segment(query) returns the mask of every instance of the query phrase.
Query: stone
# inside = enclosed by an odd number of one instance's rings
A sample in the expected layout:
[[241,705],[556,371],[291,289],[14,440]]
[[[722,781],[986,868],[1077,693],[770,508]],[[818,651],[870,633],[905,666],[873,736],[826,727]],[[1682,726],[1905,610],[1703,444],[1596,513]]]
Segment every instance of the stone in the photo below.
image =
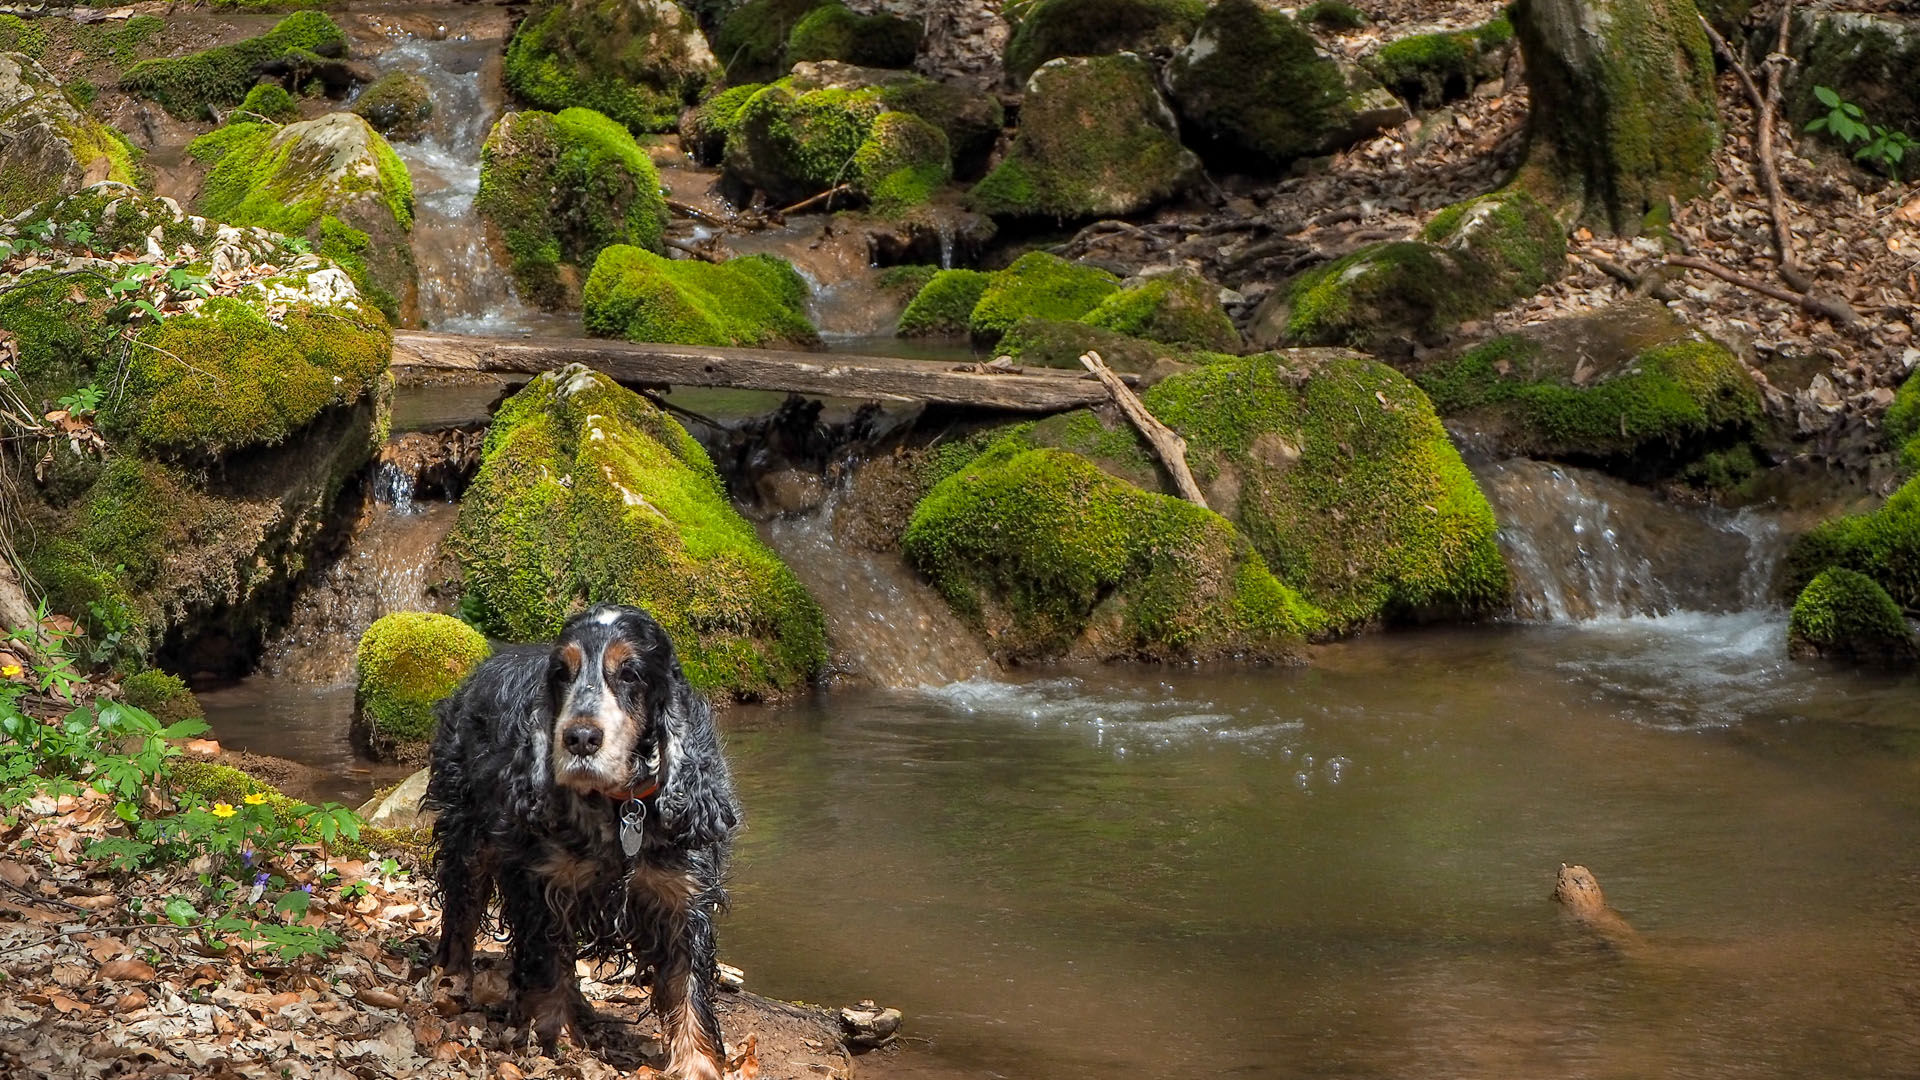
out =
[[85,116],[41,65],[20,53],[0,53],[0,167],[0,219],[8,218],[45,199],[67,194],[104,179],[132,184],[134,150],[118,132]]
[[420,803],[426,792],[430,769],[421,768],[410,775],[391,791],[366,802],[356,812],[365,825],[388,829],[430,828],[438,814],[421,809]]

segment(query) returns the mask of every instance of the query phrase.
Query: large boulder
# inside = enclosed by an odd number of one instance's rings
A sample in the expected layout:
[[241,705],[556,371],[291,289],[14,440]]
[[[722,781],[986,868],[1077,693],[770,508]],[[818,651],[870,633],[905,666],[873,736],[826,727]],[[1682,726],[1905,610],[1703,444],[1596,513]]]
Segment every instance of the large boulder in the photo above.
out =
[[7,218],[49,197],[68,194],[89,183],[105,180],[133,183],[135,151],[119,132],[87,117],[36,61],[18,53],[0,53],[0,174],[0,219]]
[[992,273],[969,317],[969,328],[975,337],[991,342],[1024,318],[1075,320],[1095,309],[1120,287],[1117,278],[1102,269],[1071,262],[1045,252],[1033,251],[1022,256],[1005,269]]
[[1179,142],[1174,115],[1161,96],[1150,67],[1136,55],[1124,54],[1103,57],[1060,59],[1047,62],[1029,79],[1019,127],[1006,157],[968,193],[974,208],[997,216],[1066,219],[1134,214],[1185,193],[1200,176],[1199,159]]
[[1822,658],[1905,667],[1920,661],[1920,644],[1897,603],[1870,576],[1835,566],[1821,572],[1808,583],[1794,602],[1789,623],[1789,653],[1796,658]]
[[600,601],[635,604],[649,610],[671,637],[689,679],[703,691],[754,698],[800,687],[826,659],[821,609],[729,503],[727,493],[705,452],[667,413],[603,376],[576,365],[539,376],[500,408],[488,433],[481,466],[461,505],[458,522],[447,543],[464,571],[463,610],[477,613],[491,634],[520,641],[549,639],[571,614]]
[[765,192],[777,204],[796,202],[846,184],[881,213],[899,213],[924,203],[950,176],[952,154],[945,132],[922,118],[887,106],[887,92],[879,87],[805,89],[799,80],[783,80],[752,93],[725,122],[724,164],[728,176],[739,184]]
[[788,81],[795,90],[877,90],[886,109],[913,114],[936,126],[946,135],[958,168],[987,154],[1005,124],[1005,112],[997,97],[907,72],[825,60],[795,63]]
[[559,0],[525,18],[508,46],[505,65],[507,85],[518,98],[539,109],[553,111],[582,106],[603,113],[638,133],[672,130],[683,108],[697,99],[702,89],[718,74],[719,66],[694,17],[672,0]]
[[[1792,43],[1799,60],[1786,98],[1787,114],[1800,127],[1829,110],[1815,96],[1815,87],[1828,86],[1844,100],[1860,106],[1871,124],[1883,125],[1920,140],[1920,16],[1814,9],[1798,12]],[[1920,153],[1908,153],[1898,167],[1906,180],[1920,177]]]
[[423,761],[436,729],[434,704],[451,693],[492,651],[485,637],[466,623],[446,615],[417,612],[397,612],[378,618],[361,636],[355,654],[356,692],[350,736],[356,747],[373,758],[383,760]]
[[534,111],[507,114],[494,127],[482,149],[480,185],[474,207],[502,237],[520,297],[548,309],[579,306],[583,278],[603,249],[619,243],[661,252],[667,212],[657,170],[627,129],[602,114],[583,108],[568,108],[556,114]]
[[789,263],[769,255],[744,256],[718,264],[693,259],[673,260],[636,247],[617,245],[604,250],[595,263],[584,290],[584,322],[589,334],[637,341],[693,345],[817,347],[819,336],[806,314],[807,285]]
[[298,78],[301,68],[323,59],[345,56],[348,39],[326,14],[318,11],[299,11],[287,16],[263,35],[182,56],[147,59],[132,65],[120,78],[120,87],[131,94],[159,102],[170,114],[183,119],[210,119],[216,110],[239,104],[262,74],[271,70]]
[[1207,11],[1205,0],[1040,0],[1024,6],[1017,26],[1007,46],[1005,70],[1013,80],[1024,81],[1045,62],[1060,57],[1102,56],[1124,51],[1141,53],[1177,47],[1191,37]]
[[1127,280],[1120,290],[1109,294],[1080,320],[1088,325],[1153,342],[1215,352],[1237,352],[1244,343],[1221,305],[1219,288],[1191,270],[1178,270]]
[[837,0],[829,0],[809,12],[796,23],[786,42],[785,58],[790,63],[817,61],[838,61],[877,68],[905,69],[913,65],[921,33],[920,23],[883,12],[866,15],[858,14]]
[[391,146],[361,115],[338,111],[312,120],[280,125],[247,122],[230,124],[193,141],[191,152],[210,167],[195,206],[206,217],[236,225],[257,226],[288,235],[305,237],[318,251],[347,270],[357,286],[393,323],[408,323],[418,316],[418,281],[409,242],[415,200],[408,170]]

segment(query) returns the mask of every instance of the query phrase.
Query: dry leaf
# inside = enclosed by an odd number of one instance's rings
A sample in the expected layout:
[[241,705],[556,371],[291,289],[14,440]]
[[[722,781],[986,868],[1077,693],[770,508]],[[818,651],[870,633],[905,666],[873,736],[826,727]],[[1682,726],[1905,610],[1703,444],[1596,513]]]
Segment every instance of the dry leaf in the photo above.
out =
[[500,1080],[524,1080],[525,1073],[511,1062],[503,1061],[496,1066],[495,1076]]
[[86,1012],[92,1010],[90,1005],[61,993],[50,994],[50,1005],[62,1013]]
[[137,958],[125,958],[104,963],[99,969],[98,974],[101,979],[141,982],[151,981],[156,977],[157,973],[153,966]]
[[386,990],[375,987],[369,987],[358,990],[355,995],[358,1000],[365,1004],[376,1007],[390,1009],[399,1009],[403,1003],[403,999],[398,995]]
[[146,991],[137,988],[120,996],[114,1003],[114,1008],[116,1012],[123,1014],[134,1012],[147,1007],[150,999]]

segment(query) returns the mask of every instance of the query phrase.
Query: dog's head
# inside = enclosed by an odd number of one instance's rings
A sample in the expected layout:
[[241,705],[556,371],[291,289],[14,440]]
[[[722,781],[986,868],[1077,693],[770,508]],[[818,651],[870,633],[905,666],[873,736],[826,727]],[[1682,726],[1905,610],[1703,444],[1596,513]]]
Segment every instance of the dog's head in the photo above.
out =
[[682,677],[670,640],[651,616],[638,608],[602,605],[568,621],[554,644],[547,667],[547,687],[553,720],[550,759],[554,784],[584,794],[598,793],[618,798],[653,787],[661,780],[668,737],[666,727]]

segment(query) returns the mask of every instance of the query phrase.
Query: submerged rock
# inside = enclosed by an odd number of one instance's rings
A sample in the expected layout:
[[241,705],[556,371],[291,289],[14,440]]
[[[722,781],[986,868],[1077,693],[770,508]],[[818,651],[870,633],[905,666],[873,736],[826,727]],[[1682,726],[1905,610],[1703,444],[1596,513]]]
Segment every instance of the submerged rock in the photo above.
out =
[[1205,0],[1040,0],[1024,7],[1006,51],[1005,71],[1014,80],[1023,81],[1045,63],[1056,58],[1102,56],[1125,51],[1145,54],[1153,50],[1175,48],[1190,38],[1208,10]]
[[1920,646],[1900,608],[1881,586],[1867,575],[1833,566],[1816,575],[1801,592],[1793,605],[1789,626],[1789,651],[1796,659],[1823,658],[1908,667],[1920,659]]
[[702,89],[717,75],[720,67],[692,15],[671,0],[560,0],[526,18],[508,45],[505,66],[507,85],[517,97],[536,108],[553,111],[582,106],[603,113],[638,133],[672,130],[683,108],[697,99]]
[[352,111],[366,119],[373,128],[386,136],[404,141],[419,138],[433,114],[434,106],[427,83],[419,74],[406,71],[394,71],[385,75],[367,87],[354,101]]
[[1199,159],[1179,142],[1174,115],[1161,96],[1149,66],[1136,55],[1050,60],[1028,80],[1019,128],[1005,158],[968,193],[974,208],[997,216],[1066,219],[1134,214],[1184,193],[1200,176]]
[[0,174],[0,219],[8,218],[47,198],[70,193],[85,185],[104,179],[133,184],[136,152],[119,131],[88,118],[36,61],[19,53],[0,53]]
[[568,108],[556,114],[534,111],[507,114],[496,124],[482,150],[480,185],[474,207],[503,238],[519,295],[529,302],[550,309],[578,306],[583,276],[604,249],[617,244],[661,251],[667,211],[656,168],[626,128],[601,114],[585,108]]
[[401,611],[378,618],[360,638],[355,655],[356,689],[351,735],[356,748],[378,760],[423,761],[436,729],[434,704],[449,694],[492,650],[485,637],[466,623],[446,615]]
[[707,454],[668,414],[613,381],[576,365],[538,377],[501,407],[488,434],[483,463],[464,500],[448,546],[464,570],[463,610],[477,612],[490,632],[521,642],[551,638],[570,614],[596,602],[630,603],[647,608],[670,635],[689,679],[703,690],[751,699],[795,688],[804,683],[825,660],[823,617],[817,604],[733,508]]
[[128,93],[160,103],[169,113],[184,120],[212,118],[215,110],[241,103],[262,73],[275,68],[293,77],[293,85],[300,85],[299,70],[316,62],[346,55],[347,38],[326,14],[318,11],[298,11],[284,18],[266,34],[183,56],[142,60],[126,70],[120,79],[120,87]]
[[600,253],[584,290],[585,327],[591,335],[641,341],[692,345],[809,347],[819,344],[818,334],[805,313],[807,285],[789,263],[767,254],[741,257],[717,264],[696,260],[672,260],[638,248],[618,244]]

